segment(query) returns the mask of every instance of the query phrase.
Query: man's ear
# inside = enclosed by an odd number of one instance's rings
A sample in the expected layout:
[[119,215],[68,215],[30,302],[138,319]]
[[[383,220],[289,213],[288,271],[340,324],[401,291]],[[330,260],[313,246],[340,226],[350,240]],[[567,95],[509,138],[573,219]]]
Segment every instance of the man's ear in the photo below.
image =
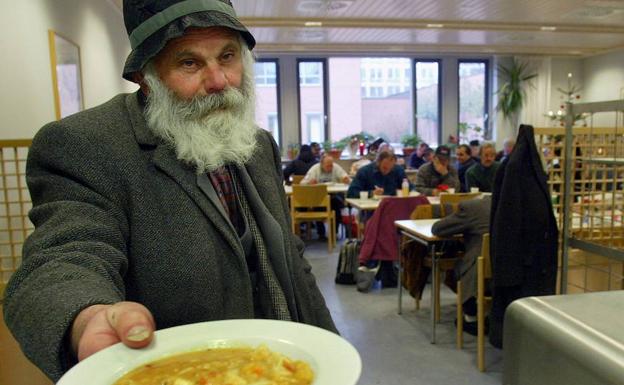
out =
[[138,84],[139,84],[141,91],[147,96],[149,93],[149,89],[147,85],[144,80],[144,76],[141,71],[136,71],[138,72],[133,73],[132,77],[134,82]]

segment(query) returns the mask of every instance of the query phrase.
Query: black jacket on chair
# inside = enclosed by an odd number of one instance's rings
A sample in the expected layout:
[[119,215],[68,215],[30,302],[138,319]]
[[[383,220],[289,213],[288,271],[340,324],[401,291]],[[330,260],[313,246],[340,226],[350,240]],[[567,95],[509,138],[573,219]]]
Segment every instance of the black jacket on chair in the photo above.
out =
[[493,282],[493,303],[490,324],[490,341],[496,346],[502,345],[502,323],[505,310],[513,300],[528,296],[555,294],[557,269],[558,231],[547,183],[547,176],[544,171],[535,142],[533,127],[528,125],[521,125],[514,150],[501,166],[496,175],[493,195],[491,225],[491,247]]

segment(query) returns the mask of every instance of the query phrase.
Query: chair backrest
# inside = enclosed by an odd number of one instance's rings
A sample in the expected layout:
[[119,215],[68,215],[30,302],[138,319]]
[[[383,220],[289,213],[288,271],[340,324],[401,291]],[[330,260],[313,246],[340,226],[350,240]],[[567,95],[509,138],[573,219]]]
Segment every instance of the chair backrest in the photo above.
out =
[[482,242],[481,255],[484,260],[484,279],[490,279],[492,276],[491,260],[490,251],[490,235],[491,234],[487,233],[483,235]]
[[459,202],[473,199],[482,194],[478,192],[476,193],[452,193],[454,194],[444,193],[440,194],[440,214],[442,218],[450,214],[450,212],[446,213],[446,209],[449,204],[452,208],[452,212],[457,212]]
[[291,175],[292,183],[293,185],[298,184],[300,184],[303,179],[304,179],[305,175]]
[[412,212],[410,216],[410,219],[414,220],[421,219],[432,219],[433,217],[433,210],[432,205],[423,204],[416,207]]
[[316,185],[292,185],[293,191],[291,198],[291,207],[295,210],[298,208],[326,207],[329,211],[330,205],[330,199],[327,190],[327,185],[321,184]]

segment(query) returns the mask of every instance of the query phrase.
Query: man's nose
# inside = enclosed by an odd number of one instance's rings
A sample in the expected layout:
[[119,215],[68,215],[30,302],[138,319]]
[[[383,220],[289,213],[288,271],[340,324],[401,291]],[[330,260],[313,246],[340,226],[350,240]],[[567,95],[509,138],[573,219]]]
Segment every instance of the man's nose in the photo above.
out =
[[203,78],[203,82],[204,88],[207,94],[216,93],[220,92],[224,90],[228,84],[228,80],[226,75],[220,65],[215,63],[212,63],[205,66],[204,71]]

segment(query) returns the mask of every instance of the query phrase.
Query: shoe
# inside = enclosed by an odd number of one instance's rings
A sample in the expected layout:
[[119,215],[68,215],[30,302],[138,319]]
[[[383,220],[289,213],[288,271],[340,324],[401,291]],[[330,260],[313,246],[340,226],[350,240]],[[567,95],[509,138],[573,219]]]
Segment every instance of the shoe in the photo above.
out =
[[[465,318],[464,317],[463,326],[463,331],[471,335],[476,336],[478,335],[478,322],[476,321],[470,322],[465,320]],[[484,332],[486,336],[489,332],[489,319],[487,316],[485,319]],[[457,319],[456,318],[454,322],[456,329],[457,327]]]

